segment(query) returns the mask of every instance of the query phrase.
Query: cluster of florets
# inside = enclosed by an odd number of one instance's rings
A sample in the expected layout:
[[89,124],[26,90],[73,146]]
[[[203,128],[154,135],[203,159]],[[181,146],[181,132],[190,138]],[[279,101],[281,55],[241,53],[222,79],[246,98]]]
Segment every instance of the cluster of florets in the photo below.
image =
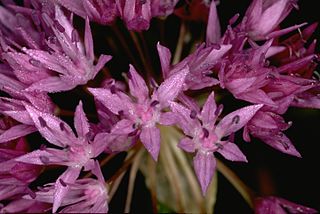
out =
[[[198,46],[194,52],[179,62],[171,64],[171,51],[159,43],[156,46],[160,59],[163,81],[159,84],[151,78],[147,82],[132,65],[126,75],[127,85],[109,78],[102,87],[86,88],[95,99],[99,124],[89,123],[80,101],[74,113],[74,130],[58,116],[57,106],[47,94],[72,90],[77,86],[84,85],[93,80],[111,58],[108,54],[95,57],[93,45],[94,41],[89,22],[93,21],[103,25],[110,24],[118,17],[122,19],[129,30],[148,30],[152,17],[167,16],[173,12],[178,0],[161,1],[157,0],[104,0],[100,1],[86,0],[80,2],[65,0],[52,0],[24,1],[23,5],[18,5],[6,0],[0,8],[0,83],[2,94],[0,101],[0,163],[0,201],[6,201],[1,212],[41,211],[50,209],[56,213],[61,206],[61,212],[108,212],[108,190],[97,159],[99,155],[128,151],[140,142],[157,162],[161,144],[160,126],[178,127],[185,135],[178,145],[182,150],[194,154],[193,165],[204,195],[214,175],[216,166],[215,153],[219,153],[228,160],[248,162],[246,158],[234,141],[233,134],[243,128],[243,139],[248,142],[252,136],[282,152],[299,157],[300,155],[284,132],[293,122],[286,122],[282,116],[290,106],[309,108],[320,108],[320,84],[314,73],[318,56],[315,52],[316,41],[307,43],[318,25],[302,23],[282,30],[279,25],[292,9],[297,7],[295,0],[253,0],[244,17],[238,22],[238,15],[231,19],[226,32],[221,36],[215,1],[191,1],[187,15],[178,8],[175,13],[185,19],[203,19],[203,14],[196,13],[195,7],[208,13],[206,42]],[[216,105],[213,88],[226,89],[237,99],[247,101],[247,106],[227,114],[223,110],[223,104]],[[54,182],[35,189],[29,186],[51,165],[66,166],[65,170]],[[276,211],[278,202],[289,204],[295,212],[314,212],[313,210],[274,198],[257,203],[261,213],[267,213],[271,206]],[[203,89],[212,90],[202,107],[185,92]],[[26,135],[38,131],[52,146],[39,145],[35,142],[27,142]],[[83,39],[73,25],[74,14],[86,19]],[[82,171],[90,172],[97,178],[83,178]],[[285,40],[278,38],[292,31],[298,32]],[[30,151],[28,144],[33,144],[32,148],[38,148]]]

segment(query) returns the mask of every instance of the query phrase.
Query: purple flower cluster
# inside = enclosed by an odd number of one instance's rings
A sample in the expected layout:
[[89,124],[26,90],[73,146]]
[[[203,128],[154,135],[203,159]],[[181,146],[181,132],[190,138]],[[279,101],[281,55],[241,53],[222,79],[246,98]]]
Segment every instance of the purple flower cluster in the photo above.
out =
[[[280,24],[297,4],[297,0],[253,0],[241,21],[238,16],[232,18],[226,30],[222,35],[215,1],[192,1],[188,7],[196,7],[208,13],[206,42],[196,46],[195,50],[179,62],[172,64],[170,49],[158,43],[156,46],[160,61],[163,81],[159,84],[151,77],[147,82],[132,64],[124,77],[126,84],[108,77],[100,87],[88,85],[112,58],[108,54],[95,57],[94,40],[90,27],[90,20],[103,25],[111,25],[118,16],[130,30],[141,31],[149,28],[151,18],[170,15],[174,10],[178,0],[84,0],[80,1],[58,0],[26,0],[20,6],[9,0],[3,0],[0,9],[0,114],[0,203],[0,212],[41,212],[52,209],[52,212],[108,212],[109,191],[97,157],[130,150],[140,143],[157,162],[161,146],[160,125],[179,129],[184,135],[178,145],[183,151],[194,154],[193,166],[204,196],[216,170],[215,154],[220,153],[226,160],[248,162],[234,140],[234,134],[243,128],[243,141],[251,141],[251,136],[286,154],[302,157],[284,133],[292,123],[284,120],[283,116],[290,106],[320,109],[320,83],[315,74],[318,56],[315,52],[316,41],[307,43],[318,25],[304,23],[281,29]],[[99,123],[90,123],[80,102],[74,112],[73,128],[60,118],[58,104],[53,102],[49,94],[69,91],[81,85],[94,97]],[[296,205],[283,199],[271,197],[257,202],[257,213],[284,213],[281,203],[293,213],[315,213],[315,210]],[[217,105],[216,98],[221,90],[229,92],[237,100],[245,101],[247,105],[230,113],[223,111],[223,104]],[[55,181],[36,188],[30,185],[49,168],[64,165],[64,171]],[[84,19],[85,27],[83,32],[77,30],[73,24],[74,13]],[[38,131],[48,143],[29,142],[27,135]],[[188,92],[209,92],[203,106]],[[183,19],[204,19],[193,10],[189,17],[178,8],[175,13]],[[91,173],[95,178],[85,178],[82,172]],[[279,38],[292,32],[286,40]]]

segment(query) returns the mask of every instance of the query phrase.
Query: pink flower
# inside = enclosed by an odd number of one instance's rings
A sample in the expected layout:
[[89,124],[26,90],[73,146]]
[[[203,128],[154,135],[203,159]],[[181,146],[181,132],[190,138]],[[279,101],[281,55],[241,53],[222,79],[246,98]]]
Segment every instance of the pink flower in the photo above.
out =
[[101,0],[97,1],[93,0],[84,0],[77,2],[78,1],[62,0],[57,0],[57,2],[72,12],[85,19],[87,17],[92,21],[94,21],[100,24],[105,25],[111,24],[115,19],[118,14],[117,6],[115,0]]
[[251,4],[246,12],[245,17],[242,22],[245,27],[246,32],[248,32],[250,37],[255,40],[262,40],[268,38],[273,38],[282,35],[291,31],[297,29],[306,23],[286,28],[287,29],[278,30],[279,25],[287,16],[293,8],[298,8],[297,3],[296,5],[297,0],[253,0]]
[[258,214],[284,214],[288,213],[305,214],[313,214],[318,212],[314,209],[297,204],[289,201],[282,198],[271,196],[268,197],[260,198],[256,199],[255,204],[255,213]]
[[111,133],[114,134],[118,134],[128,136],[139,136],[141,141],[153,158],[155,160],[157,160],[160,148],[160,132],[156,125],[157,123],[166,124],[166,114],[161,111],[168,106],[170,101],[174,100],[181,91],[185,78],[188,72],[188,68],[183,69],[166,79],[158,88],[154,90],[150,99],[149,90],[143,79],[130,64],[130,70],[128,74],[130,93],[134,98],[133,99],[124,93],[115,89],[114,87],[109,89],[96,89],[92,88],[88,90],[94,95],[94,97],[98,100],[113,113],[122,117],[122,119],[112,128]]
[[247,162],[247,159],[237,146],[233,143],[227,140],[223,140],[223,138],[237,131],[247,124],[248,122],[263,105],[254,105],[242,108],[227,115],[216,125],[215,124],[222,111],[221,106],[217,108],[214,98],[214,92],[208,98],[201,111],[200,112],[193,109],[189,109],[177,103],[172,102],[170,107],[176,118],[176,121],[178,125],[183,131],[186,137],[181,140],[178,146],[187,152],[196,152],[196,155],[193,160],[195,169],[202,191],[203,195],[205,195],[207,189],[212,179],[215,169],[216,163],[214,156],[214,152],[218,152],[227,159],[233,161],[242,161]]
[[208,87],[219,84],[218,80],[212,77],[212,73],[211,69],[218,64],[221,59],[228,53],[232,46],[230,45],[220,45],[205,47],[205,44],[199,45],[195,52],[191,54],[184,59],[180,62],[175,65],[171,66],[170,64],[171,56],[170,50],[163,46],[158,43],[157,47],[162,69],[162,73],[165,78],[178,72],[186,66],[190,67],[189,68],[189,72],[186,77],[185,82],[183,89],[185,91],[189,89],[194,90],[202,89]]
[[54,202],[53,207],[53,213],[57,210],[68,191],[68,188],[65,188],[64,182],[73,184],[78,177],[83,167],[85,171],[92,170],[94,166],[94,158],[104,151],[105,146],[104,142],[98,141],[92,141],[87,138],[90,131],[89,124],[82,108],[82,103],[80,102],[75,112],[74,125],[77,133],[77,137],[73,132],[72,129],[63,121],[50,114],[44,113],[39,111],[33,107],[26,105],[26,108],[30,116],[41,135],[52,144],[63,149],[62,150],[53,148],[42,148],[19,157],[15,159],[16,161],[40,165],[49,165],[51,164],[68,166],[67,170],[58,178],[55,184]]
[[[23,26],[19,26],[19,29],[29,28],[32,22],[37,26],[35,32],[29,36],[25,35],[29,30],[19,31],[18,36],[26,37],[27,43],[23,43],[16,48],[7,47],[3,56],[12,68],[17,71],[25,83],[32,84],[25,90],[30,91],[40,91],[51,92],[64,91],[72,89],[78,85],[82,85],[93,79],[102,68],[111,58],[111,56],[105,55],[101,55],[96,65],[94,65],[94,58],[93,41],[88,18],[86,20],[84,38],[84,43],[81,42],[77,31],[73,27],[70,18],[66,17],[60,7],[45,1],[41,6],[34,3],[35,9],[27,9],[16,6],[12,6],[14,10],[23,12],[28,20],[29,25]],[[42,35],[40,41],[37,41],[31,36],[35,34]],[[24,71],[24,69],[31,70],[31,73]],[[31,45],[35,43],[44,45]],[[12,42],[14,46],[17,43]]]
[[[66,181],[63,181],[64,188],[68,188],[68,192],[64,196],[60,206],[63,207],[60,212],[63,213],[108,213],[108,191],[105,184],[105,181],[101,172],[100,167],[98,162],[96,162],[94,167],[93,174],[98,178],[96,179],[88,178],[80,179],[70,183]],[[47,184],[42,188],[38,188],[41,190],[36,193],[35,200],[40,202],[51,203],[55,200],[55,184]],[[57,211],[54,206],[52,211],[55,212]]]

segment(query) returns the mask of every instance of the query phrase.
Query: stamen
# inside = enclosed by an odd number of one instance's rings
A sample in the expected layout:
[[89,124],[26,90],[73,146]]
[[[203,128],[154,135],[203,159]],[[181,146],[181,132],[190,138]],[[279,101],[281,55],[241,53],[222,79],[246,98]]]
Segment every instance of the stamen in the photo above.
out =
[[209,137],[209,131],[205,128],[202,129],[204,135],[204,139],[205,138]]
[[76,43],[80,41],[79,39],[79,35],[77,31],[74,29],[73,28],[71,35],[71,41]]
[[222,150],[224,147],[223,145],[219,143],[215,143],[215,147],[216,145],[218,149]]
[[240,120],[240,116],[238,115],[237,114],[234,118],[233,116],[232,123],[237,124],[238,124]]
[[38,60],[34,59],[30,58],[32,59],[29,59],[29,63],[34,66],[37,67],[41,67],[41,62]]
[[216,115],[214,116],[218,116],[222,113],[223,109],[223,105],[221,103],[216,110],[214,114]]
[[195,110],[192,110],[190,114],[190,118],[193,119],[197,118],[196,117],[197,113]]
[[127,77],[130,81],[132,79],[132,75],[131,72],[129,72],[127,73]]
[[65,131],[65,127],[64,123],[60,123],[59,126],[61,131]]
[[46,165],[49,164],[50,161],[48,157],[46,156],[39,156],[40,161],[44,164]]
[[110,88],[110,92],[113,94],[117,93],[116,92],[116,88],[115,85],[112,85]]
[[155,100],[151,102],[150,106],[153,107],[154,107],[160,103],[159,101]]
[[56,19],[54,22],[54,27],[55,25],[56,29],[62,33],[66,32],[65,31],[65,29]]
[[38,119],[41,127],[46,127],[47,125],[45,120],[40,116],[39,115]]
[[62,179],[59,179],[60,184],[64,187],[68,186],[67,185]]

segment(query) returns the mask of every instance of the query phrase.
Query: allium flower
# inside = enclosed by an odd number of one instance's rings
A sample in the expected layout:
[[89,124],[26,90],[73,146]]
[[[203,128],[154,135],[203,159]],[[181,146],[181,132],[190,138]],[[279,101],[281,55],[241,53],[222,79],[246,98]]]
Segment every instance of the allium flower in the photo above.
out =
[[76,137],[72,130],[66,123],[52,115],[45,113],[39,111],[32,106],[26,105],[26,108],[35,125],[43,137],[47,139],[52,144],[62,148],[62,150],[53,148],[41,148],[22,156],[16,158],[16,161],[41,165],[47,165],[51,164],[68,166],[67,170],[58,178],[55,184],[55,188],[53,208],[53,212],[55,212],[63,201],[63,197],[67,194],[69,188],[65,188],[64,182],[71,184],[77,179],[83,166],[85,171],[92,170],[94,166],[94,162],[93,158],[97,157],[104,149],[103,142],[97,141],[92,142],[87,138],[90,128],[86,117],[83,111],[81,102],[80,102],[75,112],[74,125],[77,133]]
[[[43,28],[46,30],[42,33],[42,37],[41,43],[46,44],[42,47],[21,47],[21,53],[12,48],[8,48],[5,52],[4,57],[13,69],[19,71],[23,68],[29,68],[35,76],[31,78],[33,84],[26,90],[31,91],[37,90],[49,92],[64,91],[72,89],[78,85],[86,84],[90,80],[94,78],[104,65],[107,62],[111,59],[111,56],[105,55],[101,55],[96,65],[93,64],[94,60],[93,41],[88,18],[86,21],[85,28],[84,43],[81,42],[77,31],[73,27],[70,19],[67,18],[59,6],[46,3],[42,3],[42,10],[32,9],[25,11],[26,16],[32,17],[34,24],[39,28]],[[13,8],[18,11],[22,10],[17,6]],[[34,71],[40,72],[41,75],[35,75]],[[28,39],[33,42],[31,35]],[[41,6],[33,6],[37,8]],[[23,78],[29,78],[27,76]]]
[[0,169],[0,201],[9,199],[26,194],[30,194],[33,198],[34,194],[29,188],[28,185],[32,182],[39,176],[41,169],[39,166],[28,163],[21,163],[14,160],[14,158],[18,157],[27,153],[27,147],[26,142],[22,137],[16,142],[12,142],[4,144],[1,144],[0,151],[0,162],[2,167]]
[[120,14],[121,19],[123,19],[126,25],[129,30],[139,31],[146,30],[149,28],[151,18],[158,16],[164,16],[168,15],[172,13],[174,8],[178,1],[178,0],[134,0],[129,1],[121,0],[115,0]]
[[281,30],[277,30],[280,24],[287,16],[293,8],[298,8],[297,4],[297,0],[253,0],[253,1],[247,11],[243,20],[243,24],[250,37],[255,40],[259,40],[267,38],[271,38],[282,35],[298,28],[304,25],[304,24],[294,26]]
[[87,17],[91,20],[89,21],[94,21],[100,24],[106,25],[107,24],[111,24],[115,19],[118,14],[117,6],[115,0],[98,0],[100,1],[92,0],[71,1],[67,0],[54,0],[56,1],[63,6],[69,10],[85,19]]
[[157,160],[160,148],[160,132],[156,125],[158,123],[163,124],[167,123],[166,113],[162,113],[162,110],[168,106],[170,101],[174,100],[181,90],[186,76],[188,72],[188,68],[183,69],[166,79],[158,88],[154,90],[150,99],[148,87],[143,79],[135,70],[131,65],[130,70],[128,74],[130,93],[135,99],[133,99],[121,91],[115,91],[115,88],[105,89],[97,89],[91,88],[89,90],[95,97],[98,100],[108,108],[112,112],[123,117],[112,129],[110,133],[125,135],[139,135],[141,141],[153,158],[155,160]]
[[288,213],[305,214],[313,214],[318,212],[314,209],[300,205],[278,197],[268,196],[270,197],[258,198],[255,202],[255,213],[258,214],[284,214]]
[[263,105],[254,105],[242,108],[227,115],[216,125],[215,124],[222,111],[221,106],[217,108],[214,98],[213,92],[208,98],[200,113],[192,109],[189,109],[177,103],[172,102],[170,106],[176,118],[177,123],[187,137],[183,138],[178,146],[187,152],[196,152],[193,162],[195,171],[197,175],[204,196],[210,183],[216,167],[216,162],[214,156],[214,152],[218,152],[227,159],[233,161],[241,161],[248,162],[244,155],[234,143],[227,140],[223,140],[223,138],[241,129],[255,114]]
[[186,77],[185,82],[183,89],[184,91],[189,89],[196,90],[215,85],[219,83],[217,79],[213,78],[211,69],[216,65],[231,48],[231,45],[221,45],[207,47],[203,44],[198,47],[195,52],[191,54],[180,62],[174,66],[170,66],[171,55],[169,50],[163,46],[158,43],[157,47],[160,59],[162,69],[162,73],[164,77],[168,77],[178,72],[182,69],[187,65],[189,68],[189,72]]
[[[59,212],[64,213],[108,213],[108,194],[107,189],[105,185],[105,181],[101,172],[99,164],[96,161],[95,165],[94,172],[98,179],[94,179],[90,178],[80,179],[72,183],[64,182],[64,187],[69,189],[68,190],[61,203],[61,207],[64,208]],[[51,203],[55,198],[55,184],[51,183],[52,184],[47,184],[42,188],[36,194],[35,200],[42,202]],[[54,208],[52,212],[57,212]]]

